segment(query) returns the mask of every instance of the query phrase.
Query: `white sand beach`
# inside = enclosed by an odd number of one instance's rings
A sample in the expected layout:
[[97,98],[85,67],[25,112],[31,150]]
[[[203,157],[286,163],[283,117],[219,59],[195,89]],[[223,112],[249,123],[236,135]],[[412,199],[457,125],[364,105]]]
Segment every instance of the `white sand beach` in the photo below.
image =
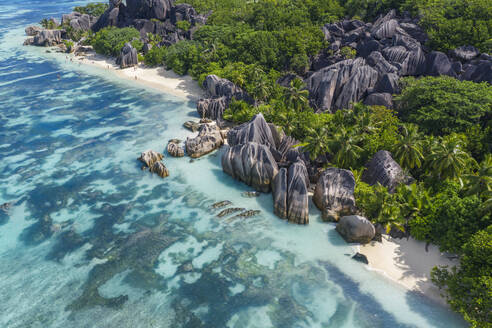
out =
[[151,88],[159,90],[159,91],[192,101],[195,101],[204,96],[204,92],[199,86],[197,82],[188,75],[184,76],[180,76],[176,74],[171,70],[167,70],[163,67],[146,67],[143,63],[138,66],[124,69],[120,69],[116,64],[114,59],[93,53],[89,53],[82,56],[71,56],[72,60],[81,63],[85,65],[89,65],[112,71],[120,77]]
[[381,273],[390,279],[402,285],[410,290],[422,293],[431,299],[441,304],[446,305],[445,299],[441,296],[438,288],[434,285],[430,279],[430,272],[434,266],[446,265],[450,267],[457,265],[460,262],[456,259],[451,259],[440,252],[437,246],[433,245],[428,245],[428,251],[426,251],[426,243],[414,240],[413,238],[405,239],[397,239],[387,236],[383,236],[382,243],[376,242],[372,242],[366,245],[360,246],[360,253],[366,255],[369,262],[369,268]]

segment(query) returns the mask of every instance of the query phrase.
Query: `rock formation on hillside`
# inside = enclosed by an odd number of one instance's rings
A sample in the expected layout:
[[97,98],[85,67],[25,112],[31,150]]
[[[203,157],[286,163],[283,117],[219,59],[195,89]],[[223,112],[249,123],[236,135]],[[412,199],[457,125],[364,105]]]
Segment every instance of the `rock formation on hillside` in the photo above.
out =
[[366,168],[363,173],[361,179],[362,181],[372,185],[379,183],[388,189],[389,192],[394,192],[400,183],[407,183],[412,182],[413,178],[405,174],[399,164],[395,161],[393,159],[388,151],[383,150],[376,153],[370,161],[366,164]]

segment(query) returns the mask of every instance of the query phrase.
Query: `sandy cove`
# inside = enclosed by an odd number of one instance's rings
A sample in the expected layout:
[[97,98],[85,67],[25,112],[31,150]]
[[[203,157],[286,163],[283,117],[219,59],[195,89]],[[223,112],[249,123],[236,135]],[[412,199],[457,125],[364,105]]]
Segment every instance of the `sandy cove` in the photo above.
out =
[[[437,303],[447,305],[439,290],[430,280],[430,273],[433,267],[441,265],[455,266],[460,262],[456,259],[450,259],[440,252],[437,246],[429,245],[426,251],[426,244],[412,239],[397,239],[387,236],[383,236],[382,243],[374,242],[359,247],[359,252],[365,255],[369,262],[368,269],[379,273],[409,290],[421,293]],[[81,56],[70,56],[73,61],[107,70],[121,78],[155,89],[159,91],[192,101],[196,101],[204,96],[204,91],[199,87],[198,83],[189,76],[180,76],[171,71],[166,70],[162,67],[152,68],[141,64],[137,67],[121,69],[115,63],[114,59],[92,53]]]
[[457,258],[451,258],[440,252],[438,247],[434,245],[428,245],[426,251],[426,243],[418,241],[412,238],[396,239],[386,235],[382,239],[382,243],[374,241],[368,244],[360,246],[359,252],[367,257],[369,264],[368,268],[377,272],[413,291],[421,293],[440,304],[447,305],[446,300],[440,295],[440,291],[432,282],[430,278],[430,273],[433,267],[446,265],[450,267],[460,264]]
[[147,67],[141,64],[137,67],[122,69],[116,64],[114,59],[93,53],[88,53],[82,56],[69,55],[74,62],[78,62],[85,65],[89,65],[103,69],[109,70],[121,78],[133,81],[138,84],[155,89],[159,91],[192,101],[196,101],[204,96],[204,92],[199,86],[197,82],[188,75],[184,76],[180,76],[169,70],[165,70],[163,66],[157,67]]

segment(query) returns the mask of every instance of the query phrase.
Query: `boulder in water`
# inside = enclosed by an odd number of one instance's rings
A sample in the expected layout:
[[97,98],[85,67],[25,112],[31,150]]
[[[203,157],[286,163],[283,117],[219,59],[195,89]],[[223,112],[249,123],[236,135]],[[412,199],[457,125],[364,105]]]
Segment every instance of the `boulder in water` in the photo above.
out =
[[198,137],[192,138],[188,138],[186,142],[186,150],[188,155],[193,158],[197,158],[209,153],[217,149],[222,146],[224,142],[222,136],[218,127],[214,125],[203,124],[199,129]]
[[167,147],[167,151],[171,156],[176,157],[183,157],[184,155],[184,150],[180,145],[180,143],[175,141],[176,140],[171,140],[170,142],[169,140]]
[[375,234],[375,229],[372,223],[364,217],[356,215],[350,215],[341,217],[336,227],[337,232],[343,237],[346,242],[351,243],[359,243],[363,244],[368,243],[374,238]]
[[152,168],[155,163],[163,159],[164,155],[161,154],[152,150],[146,150],[148,151],[144,151],[138,159],[140,161],[145,164],[147,168]]
[[164,178],[168,176],[169,176],[169,171],[165,165],[162,162],[158,161],[159,162],[155,162],[153,166],[151,167],[150,172],[158,174],[160,177]]

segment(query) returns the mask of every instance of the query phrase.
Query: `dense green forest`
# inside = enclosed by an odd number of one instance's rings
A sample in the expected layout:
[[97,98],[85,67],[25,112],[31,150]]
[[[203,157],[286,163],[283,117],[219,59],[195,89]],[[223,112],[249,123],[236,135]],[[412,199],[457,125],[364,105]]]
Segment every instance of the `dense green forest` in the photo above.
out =
[[[429,36],[427,46],[431,49],[446,51],[462,45],[472,45],[484,52],[492,50],[492,1],[486,0],[277,0],[263,0],[252,2],[240,0],[182,0],[203,13],[213,10],[206,25],[198,26],[192,40],[184,40],[168,47],[157,47],[161,39],[155,35],[147,35],[154,47],[143,57],[147,66],[163,65],[179,74],[191,74],[200,84],[209,73],[228,79],[248,92],[254,99],[254,104],[233,100],[223,117],[240,124],[261,111],[268,121],[276,124],[287,134],[299,140],[299,145],[308,151],[313,162],[353,170],[356,180],[356,205],[367,218],[386,227],[388,232],[392,229],[406,230],[414,238],[439,245],[441,250],[460,254],[461,264],[459,268],[435,268],[432,274],[434,282],[446,291],[452,308],[461,313],[475,327],[492,327],[492,142],[492,86],[487,83],[477,83],[446,77],[404,78],[400,80],[401,94],[395,97],[395,109],[357,104],[354,108],[330,113],[317,113],[309,106],[308,93],[301,79],[294,79],[287,88],[276,83],[278,78],[289,71],[303,76],[309,68],[310,58],[328,46],[321,29],[323,25],[349,16],[370,21],[392,8],[421,17],[420,23]],[[364,166],[378,150],[389,150],[394,158],[415,180],[412,184],[400,186],[393,194],[380,185],[370,186],[359,180]],[[131,41],[138,50],[142,48],[138,31],[132,28],[106,28],[89,37],[89,41],[99,53],[117,56],[125,42]],[[349,48],[344,54],[347,59],[356,55]],[[181,24],[180,29],[189,29],[191,25]]]

